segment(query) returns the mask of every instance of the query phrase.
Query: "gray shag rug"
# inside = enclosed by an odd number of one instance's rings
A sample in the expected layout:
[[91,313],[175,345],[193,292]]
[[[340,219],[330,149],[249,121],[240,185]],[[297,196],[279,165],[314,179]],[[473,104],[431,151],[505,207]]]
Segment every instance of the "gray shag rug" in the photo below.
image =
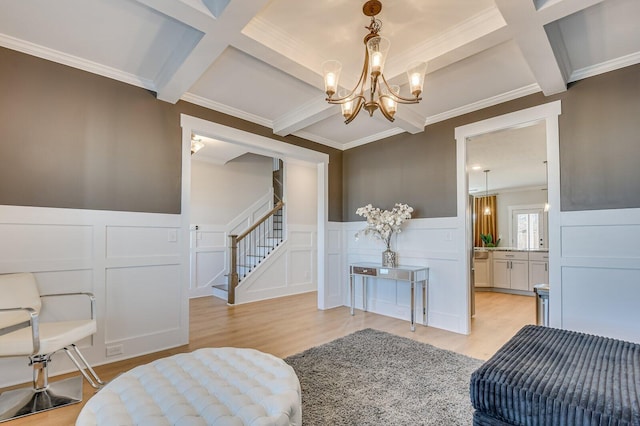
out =
[[302,418],[304,426],[326,425],[471,425],[473,409],[470,402],[469,391],[470,375],[484,362],[426,344],[373,329],[366,329],[289,357],[284,360],[293,367],[301,383],[302,395]]

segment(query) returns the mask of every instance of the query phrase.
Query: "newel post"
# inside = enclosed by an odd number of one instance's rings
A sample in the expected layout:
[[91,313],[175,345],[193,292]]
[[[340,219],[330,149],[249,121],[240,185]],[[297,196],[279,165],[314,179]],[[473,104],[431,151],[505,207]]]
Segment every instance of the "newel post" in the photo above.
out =
[[237,235],[230,235],[230,262],[228,280],[228,304],[235,304],[235,290],[238,285],[239,281],[237,267]]

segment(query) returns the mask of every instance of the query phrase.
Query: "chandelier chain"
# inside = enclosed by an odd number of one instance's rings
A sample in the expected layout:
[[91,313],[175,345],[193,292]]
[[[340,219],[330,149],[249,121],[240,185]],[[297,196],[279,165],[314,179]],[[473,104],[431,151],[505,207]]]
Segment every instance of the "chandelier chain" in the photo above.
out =
[[368,36],[375,35],[376,35],[381,31],[382,27],[382,22],[374,17],[371,17],[371,22],[369,26],[367,26],[363,27],[371,32]]

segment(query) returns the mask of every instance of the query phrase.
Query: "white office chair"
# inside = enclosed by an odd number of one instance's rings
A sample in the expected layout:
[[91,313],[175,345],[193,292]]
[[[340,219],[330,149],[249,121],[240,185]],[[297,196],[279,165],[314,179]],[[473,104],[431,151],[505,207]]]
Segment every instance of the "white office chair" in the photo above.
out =
[[[29,365],[33,365],[33,387],[9,391],[0,394],[0,422],[7,420],[82,401],[82,378],[78,376],[52,383],[48,382],[48,365],[54,352],[62,350],[66,353],[91,386],[97,389],[104,385],[76,346],[76,342],[95,333],[97,328],[95,317],[95,297],[90,293],[71,293],[40,295],[36,283],[34,275],[30,273],[0,274],[0,357],[29,356]],[[91,305],[91,319],[53,322],[41,322],[39,316],[42,305],[41,299],[52,297],[73,296],[86,295]]]

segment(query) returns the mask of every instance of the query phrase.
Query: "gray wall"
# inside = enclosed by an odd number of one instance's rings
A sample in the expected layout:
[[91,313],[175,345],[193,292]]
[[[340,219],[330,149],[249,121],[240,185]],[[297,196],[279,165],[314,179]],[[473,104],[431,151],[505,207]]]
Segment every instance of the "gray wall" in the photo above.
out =
[[603,209],[636,208],[640,206],[640,64],[571,84],[562,104],[563,113],[560,117],[561,205],[563,211]]
[[175,113],[169,104],[162,105],[148,92],[108,79],[8,50],[0,49],[0,160],[0,204],[10,205],[119,210],[176,213],[180,211],[180,123],[175,121]]
[[455,127],[559,99],[563,101],[560,119],[561,207],[562,211],[640,207],[640,168],[636,164],[640,156],[640,64],[572,84],[567,92],[551,97],[535,94],[426,127],[425,132],[417,135],[399,135],[343,152],[296,137],[278,137],[267,128],[181,101],[174,105],[159,101],[149,91],[0,47],[0,204],[15,205],[173,213],[180,212],[180,134],[179,115],[183,113],[329,154],[329,221],[360,220],[355,214],[356,208],[369,202],[388,209],[396,202],[406,202],[416,208],[415,217],[450,217],[456,215],[456,194]]
[[329,154],[329,220],[340,222],[342,209],[342,151],[292,136],[283,138],[275,135],[267,128],[181,101],[174,105],[157,100],[153,93],[146,90],[0,47],[0,204],[66,208],[166,213],[179,213],[181,200],[181,143],[180,112],[278,140]]
[[343,217],[345,221],[363,220],[354,213],[357,208],[368,203],[384,208],[391,208],[395,202],[406,202],[415,208],[414,218],[456,217],[456,151],[455,128],[467,124],[560,99],[562,100],[562,114],[559,119],[560,141],[561,206],[562,211],[640,207],[640,168],[637,164],[640,159],[640,64],[573,83],[566,92],[549,98],[538,93],[428,126],[423,133],[416,135],[402,134],[343,152]]
[[391,209],[396,202],[407,203],[414,208],[413,217],[436,217],[455,216],[456,206],[455,139],[452,143],[448,136],[448,126],[436,125],[427,128],[428,132],[414,135],[403,134],[348,150],[343,153],[344,185],[343,219],[350,221],[363,219],[355,215],[356,209],[369,203],[384,209]]

